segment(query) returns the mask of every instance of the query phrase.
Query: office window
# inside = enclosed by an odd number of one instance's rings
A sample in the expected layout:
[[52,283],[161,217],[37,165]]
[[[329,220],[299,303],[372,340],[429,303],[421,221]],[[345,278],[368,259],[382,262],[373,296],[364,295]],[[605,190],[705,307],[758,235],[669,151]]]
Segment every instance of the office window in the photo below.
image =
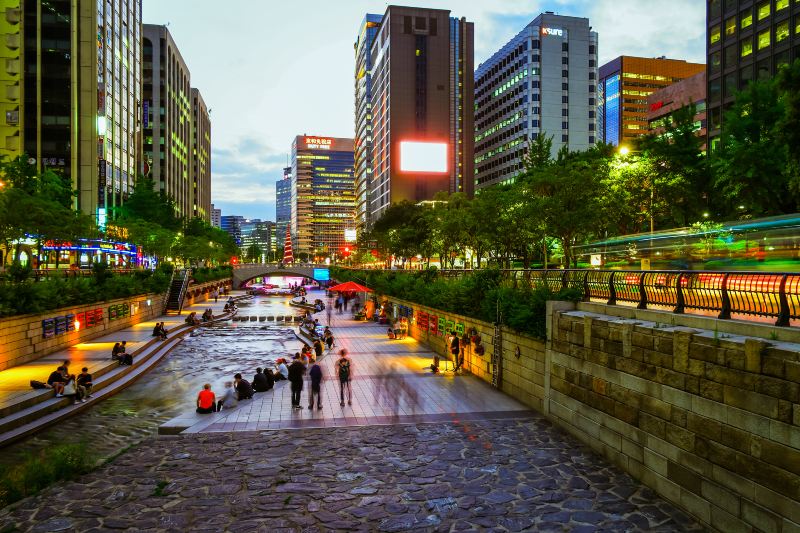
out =
[[568,77],[569,75],[569,71],[567,70],[562,70],[562,77]]
[[770,62],[770,58],[766,58],[759,61],[756,66],[756,73],[757,79],[762,80],[767,80],[771,78]]
[[562,45],[562,51],[566,52],[567,51],[569,50],[568,44],[567,42],[563,42]]
[[726,20],[725,25],[725,33],[726,37],[730,37],[734,35],[736,31],[736,17],[731,17]]
[[775,33],[775,42],[779,43],[789,37],[789,22],[787,19],[786,21],[779,23],[776,28]]
[[594,144],[595,142],[595,137],[593,136],[589,136],[589,144]]
[[770,42],[771,30],[767,29],[759,33],[758,38],[758,50],[761,50],[770,47]]
[[709,38],[710,44],[714,44],[720,40],[721,36],[721,30],[720,25],[714,25],[711,29],[709,34]]
[[569,110],[567,109],[562,109],[562,116],[566,116],[565,117],[569,116]]
[[724,80],[724,93],[726,98],[730,97],[735,95],[738,89],[737,80],[737,76],[735,72],[725,75]]
[[776,0],[775,5],[775,11],[777,12],[788,7],[789,7],[789,0]]
[[568,62],[568,57],[562,57],[562,65],[568,65],[569,61]]
[[709,17],[713,19],[719,17],[721,14],[721,0],[710,0],[709,7]]
[[709,84],[709,101],[712,103],[716,103],[720,101],[721,97],[721,88],[720,79],[715,79],[717,80],[712,80]]
[[776,71],[786,66],[790,65],[790,50],[785,50],[781,52],[774,55],[774,59],[775,63]]
[[562,142],[564,143],[568,143],[569,141],[569,136],[565,134],[562,134]]
[[741,68],[739,72],[739,89],[744,90],[753,78],[753,65],[748,65]]
[[540,55],[536,54],[538,55],[532,55],[532,62],[540,62]]
[[768,0],[758,5],[757,9],[758,19],[759,21],[767,18],[770,14],[770,1]]
[[565,121],[563,121],[562,124],[562,129],[569,129],[569,122]]
[[795,19],[795,33],[796,35],[800,35],[800,16],[796,16]]
[[736,9],[738,0],[725,0],[724,4],[724,8],[725,12],[728,12],[732,10]]
[[730,68],[736,66],[738,61],[737,52],[737,44],[733,44],[726,47],[724,51],[724,68]]
[[709,68],[711,73],[718,73],[721,69],[721,51],[715,51],[710,56],[710,61]]
[[753,19],[752,10],[748,10],[740,13],[739,17],[740,19],[740,25],[742,29],[744,29],[752,25]]
[[562,82],[562,90],[569,90],[569,84],[565,82]]
[[748,37],[747,39],[743,40],[740,44],[740,57],[746,57],[752,54],[753,50],[752,38]]

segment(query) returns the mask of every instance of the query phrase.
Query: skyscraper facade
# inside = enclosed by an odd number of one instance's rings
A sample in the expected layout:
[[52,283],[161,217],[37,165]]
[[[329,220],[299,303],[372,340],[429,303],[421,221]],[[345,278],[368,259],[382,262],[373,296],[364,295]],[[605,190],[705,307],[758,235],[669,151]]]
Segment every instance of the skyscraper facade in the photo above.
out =
[[600,67],[599,106],[598,112],[602,119],[600,140],[613,145],[629,144],[636,138],[648,133],[648,96],[658,90],[705,71],[705,65],[662,57],[650,58],[627,56],[620,56]]
[[269,259],[274,259],[274,255],[276,238],[274,222],[257,219],[247,219],[241,222],[241,229],[242,243],[241,248],[244,253],[249,255],[249,248],[255,244],[261,251],[261,256],[257,258],[251,257],[252,261],[256,259],[260,262],[265,262]]
[[707,84],[708,112],[708,136],[712,151],[718,142],[725,110],[732,105],[737,91],[744,89],[751,80],[771,78],[783,66],[800,57],[800,2],[791,0],[707,0],[707,54],[708,76]]
[[3,28],[9,31],[0,50],[0,55],[6,58],[1,84],[5,86],[0,102],[3,111],[3,155],[16,156],[24,152],[35,161],[39,169],[49,168],[70,179],[77,193],[76,206],[86,213],[94,215],[102,228],[109,209],[122,204],[132,189],[139,165],[138,157],[141,147],[141,0],[50,0],[46,2],[32,1],[3,1]]
[[245,220],[243,216],[230,215],[230,216],[221,216],[221,229],[227,232],[234,240],[237,246],[241,247],[243,242],[242,237],[242,226]]
[[655,92],[648,96],[648,111],[649,133],[659,135],[664,134],[666,124],[670,121],[675,112],[686,107],[694,105],[694,128],[697,136],[705,140],[707,136],[706,79],[706,71],[700,73],[668,86]]
[[144,56],[144,154],[147,174],[153,179],[156,189],[169,195],[175,200],[178,216],[189,218],[194,215],[194,183],[191,156],[193,147],[191,89],[190,72],[166,26],[146,24],[144,28],[143,50]]
[[[283,177],[276,182],[276,230],[277,234],[281,239],[286,233],[286,229],[287,225],[291,224],[292,216],[292,167],[285,167],[283,170]],[[283,241],[279,241],[278,246],[283,246]]]
[[474,159],[476,189],[511,181],[523,169],[523,159],[529,140],[541,134],[553,138],[553,156],[563,145],[574,151],[587,149],[597,141],[597,74],[598,34],[590,30],[589,19],[556,15],[549,12],[538,16],[475,71],[475,98]]
[[0,32],[4,35],[4,39],[0,40],[0,156],[15,158],[23,154],[23,104],[22,100],[24,75],[23,68],[24,55],[23,26],[23,16],[21,0],[0,0]]
[[214,204],[211,204],[211,225],[220,229],[221,225],[221,220],[222,212],[220,208],[215,208]]
[[354,141],[356,204],[356,222],[359,228],[364,228],[370,223],[369,216],[369,195],[373,172],[372,153],[372,139],[371,76],[372,64],[370,50],[381,21],[381,15],[367,14],[361,24],[358,37],[354,45],[355,53],[355,135]]
[[464,19],[451,19],[447,10],[389,6],[382,18],[370,50],[371,58],[372,164],[373,172],[366,217],[371,221],[377,220],[390,204],[404,200],[415,202],[432,199],[437,192],[463,192],[471,196],[474,186],[473,141],[473,56],[474,26]]
[[345,230],[355,229],[354,139],[303,135],[296,137],[292,145],[291,190],[291,228],[294,257],[301,260],[337,256],[343,251]]
[[193,87],[191,91],[192,109],[192,148],[191,152],[192,172],[192,216],[201,218],[207,222],[210,220],[211,208],[211,123],[208,109],[199,90]]

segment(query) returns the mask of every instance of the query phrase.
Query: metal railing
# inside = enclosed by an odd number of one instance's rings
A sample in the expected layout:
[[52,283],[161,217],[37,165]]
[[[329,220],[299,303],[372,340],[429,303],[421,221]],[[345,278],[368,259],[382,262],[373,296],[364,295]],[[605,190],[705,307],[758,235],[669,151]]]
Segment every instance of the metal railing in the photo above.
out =
[[[580,292],[584,301],[603,301],[609,305],[630,305],[642,309],[670,309],[675,313],[695,312],[716,313],[719,319],[729,319],[734,315],[774,318],[776,326],[789,326],[791,320],[800,319],[800,272],[686,271],[637,271],[569,269],[534,270],[511,269],[501,271],[503,277],[518,287],[533,287],[547,286],[550,290],[574,289]],[[453,278],[474,274],[477,270],[441,270],[437,273],[442,277]],[[402,270],[393,272],[415,272]]]

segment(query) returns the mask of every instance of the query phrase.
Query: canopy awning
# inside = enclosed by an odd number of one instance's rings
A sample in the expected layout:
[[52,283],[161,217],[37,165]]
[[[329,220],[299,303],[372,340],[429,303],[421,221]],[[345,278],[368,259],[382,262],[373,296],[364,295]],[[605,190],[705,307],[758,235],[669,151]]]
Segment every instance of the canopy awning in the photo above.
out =
[[369,288],[359,284],[351,281],[344,283],[329,288],[328,291],[339,292],[373,292],[373,290]]

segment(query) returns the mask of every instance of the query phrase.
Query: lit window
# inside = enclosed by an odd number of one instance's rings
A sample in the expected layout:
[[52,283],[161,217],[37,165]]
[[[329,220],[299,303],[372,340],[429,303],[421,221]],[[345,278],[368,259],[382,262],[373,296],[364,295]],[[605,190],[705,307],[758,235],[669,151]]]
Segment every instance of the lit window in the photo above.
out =
[[776,43],[782,42],[784,40],[789,37],[789,21],[787,20],[777,25],[775,32],[775,39]]
[[711,30],[710,35],[710,43],[713,44],[719,41],[721,36],[721,29],[719,25],[715,25]]
[[732,17],[727,19],[725,23],[725,36],[733,36],[736,31],[736,17]]
[[760,4],[757,9],[758,15],[758,21],[762,20],[766,18],[770,15],[770,3],[771,2],[767,1]]
[[758,49],[761,50],[766,48],[770,46],[770,32],[769,28],[759,33],[758,38]]
[[753,47],[752,42],[750,39],[746,39],[748,40],[742,42],[741,45],[741,57],[745,57],[750,55],[751,53],[752,55]]
[[775,11],[777,12],[788,7],[789,7],[789,0],[776,0],[775,7]]
[[746,13],[740,14],[741,26],[742,30],[752,25],[753,20],[753,16],[751,11]]

